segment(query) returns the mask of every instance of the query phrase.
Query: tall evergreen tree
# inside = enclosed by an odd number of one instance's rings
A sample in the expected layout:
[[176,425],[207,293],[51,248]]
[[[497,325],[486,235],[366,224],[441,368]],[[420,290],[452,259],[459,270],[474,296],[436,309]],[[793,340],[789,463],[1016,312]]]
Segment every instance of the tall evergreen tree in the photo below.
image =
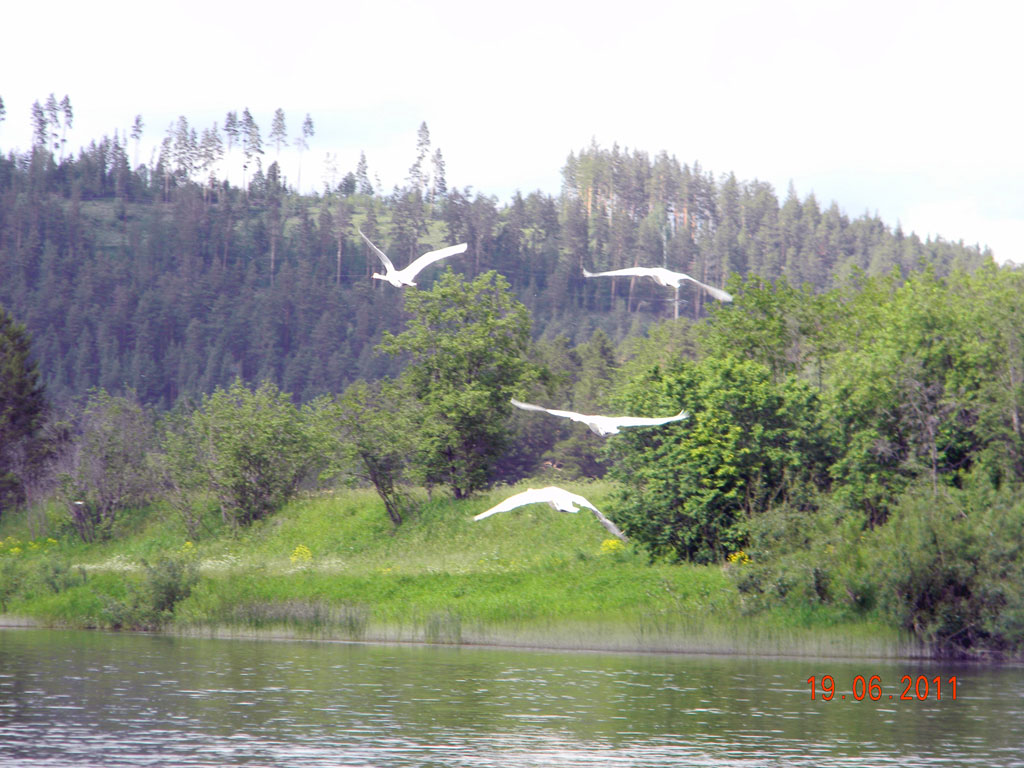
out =
[[138,153],[144,127],[144,125],[141,114],[136,114],[131,131],[131,137],[135,142],[135,152],[133,164],[136,168],[139,162]]
[[372,195],[374,191],[368,176],[368,167],[365,152],[361,151],[359,160],[357,164],[355,172],[356,186],[356,193],[364,195]]
[[37,147],[46,148],[48,136],[47,131],[48,122],[46,113],[38,100],[33,103],[31,110],[33,133],[33,146]]
[[303,152],[309,148],[309,140],[314,134],[314,125],[310,115],[307,113],[303,122],[300,135],[295,138],[295,145],[299,153],[299,160],[296,188],[301,194],[301,162]]
[[67,140],[67,131],[72,127],[73,121],[73,111],[68,95],[65,95],[61,101],[60,106],[62,117],[62,125],[60,141],[60,146],[61,158],[63,158],[64,150]]
[[[228,167],[230,169],[231,155],[231,151],[234,146],[239,144],[241,139],[241,130],[237,112],[233,111],[229,111],[226,115],[224,127],[226,138],[226,151]],[[226,171],[225,178],[229,180],[229,171]]]
[[247,107],[244,109],[239,129],[244,158],[243,163],[243,186],[249,194],[246,182],[246,174],[251,165],[255,163],[257,170],[261,170],[261,163],[260,156],[263,155],[262,140],[258,126]]
[[424,196],[427,192],[427,174],[423,165],[429,154],[430,148],[430,137],[429,130],[425,122],[422,122],[418,130],[417,137],[416,159],[409,170],[408,181],[411,187],[417,190]]
[[432,160],[433,173],[432,173],[430,201],[443,200],[447,194],[447,185],[445,171],[445,162],[439,147],[434,153]]
[[40,450],[38,438],[46,410],[44,390],[36,365],[31,359],[30,338],[26,330],[0,307],[0,513],[24,499],[24,481]]
[[276,157],[279,158],[281,145],[287,142],[286,121],[283,109],[277,108],[274,114],[270,131],[268,138],[274,144],[275,148]]

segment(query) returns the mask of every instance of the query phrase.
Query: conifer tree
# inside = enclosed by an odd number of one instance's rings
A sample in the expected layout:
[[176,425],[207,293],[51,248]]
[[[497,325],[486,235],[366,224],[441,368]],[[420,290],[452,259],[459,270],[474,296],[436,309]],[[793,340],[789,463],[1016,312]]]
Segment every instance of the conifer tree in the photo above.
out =
[[[241,136],[240,126],[237,112],[233,111],[229,111],[226,115],[224,127],[226,138],[226,151],[228,168],[230,168],[231,156],[231,151],[233,146],[239,144]],[[229,179],[229,170],[225,174],[225,180]]]
[[309,148],[308,140],[314,135],[314,126],[310,115],[307,113],[302,125],[301,134],[295,138],[295,145],[299,152],[299,162],[297,178],[296,189],[301,192],[301,165],[302,153]]
[[280,153],[281,145],[287,141],[285,114],[281,108],[277,108],[274,114],[270,131],[269,136],[270,141],[274,143],[276,156],[279,157]]
[[445,163],[440,148],[435,150],[432,160],[433,171],[432,175],[431,186],[430,201],[443,200],[447,194],[447,186],[445,172]]
[[33,104],[31,109],[33,132],[33,147],[45,148],[47,144],[47,128],[48,124],[46,112],[37,100]]
[[[243,110],[243,114],[239,128],[240,137],[243,150],[243,186],[246,186],[247,171],[251,165],[255,162],[257,170],[261,169],[260,157],[263,153],[262,142],[258,126],[247,107]],[[246,187],[246,195],[249,189]]]
[[65,95],[60,103],[60,107],[63,118],[60,141],[60,149],[62,159],[66,144],[66,140],[67,130],[72,127],[73,117],[73,112],[68,95]]
[[139,162],[138,157],[140,143],[143,132],[144,125],[141,114],[136,114],[130,136],[135,142],[135,153],[133,165],[137,167]]
[[4,509],[20,502],[24,497],[23,478],[34,457],[40,450],[38,438],[46,408],[44,389],[35,363],[31,360],[29,335],[23,326],[17,323],[0,306],[0,515]]
[[368,173],[368,166],[364,150],[361,151],[359,160],[355,171],[356,187],[356,193],[364,195],[372,195],[374,190],[369,180]]

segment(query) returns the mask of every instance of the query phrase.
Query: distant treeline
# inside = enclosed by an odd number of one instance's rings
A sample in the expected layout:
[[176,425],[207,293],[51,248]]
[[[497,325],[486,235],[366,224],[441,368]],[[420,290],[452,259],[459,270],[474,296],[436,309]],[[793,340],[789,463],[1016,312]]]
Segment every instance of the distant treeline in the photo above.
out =
[[[648,280],[584,280],[581,268],[600,270],[631,266],[666,266],[717,286],[752,275],[811,286],[815,293],[843,285],[859,272],[908,274],[928,265],[939,276],[991,262],[990,252],[940,239],[926,241],[888,226],[876,215],[850,219],[834,202],[824,210],[812,194],[801,201],[792,187],[783,201],[768,183],[715,175],[667,155],[592,146],[568,156],[558,197],[535,191],[504,202],[479,191],[446,188],[441,150],[432,151],[424,124],[406,185],[384,196],[369,183],[366,161],[318,195],[299,195],[289,188],[276,161],[265,167],[249,136],[246,183],[241,187],[217,177],[216,126],[199,143],[184,121],[151,164],[132,165],[125,139],[104,137],[72,156],[41,140],[30,152],[0,155],[0,304],[30,331],[48,397],[59,402],[98,386],[112,393],[134,390],[142,402],[165,408],[241,379],[251,383],[267,380],[305,402],[322,393],[339,392],[356,378],[376,379],[402,364],[373,352],[382,331],[402,327],[402,293],[369,278],[380,266],[356,233],[360,227],[400,265],[431,247],[466,241],[468,252],[445,263],[470,279],[492,268],[503,274],[532,314],[534,336],[583,343],[599,328],[616,342],[674,314],[674,294]],[[687,287],[680,294],[679,316],[702,318],[704,297]],[[437,265],[419,279],[428,288],[444,268]]]

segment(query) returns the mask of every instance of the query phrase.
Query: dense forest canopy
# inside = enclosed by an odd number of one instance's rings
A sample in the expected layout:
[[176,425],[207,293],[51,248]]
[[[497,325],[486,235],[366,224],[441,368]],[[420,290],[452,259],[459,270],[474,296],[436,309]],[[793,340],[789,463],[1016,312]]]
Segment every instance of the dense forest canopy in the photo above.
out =
[[[28,328],[48,395],[59,402],[98,386],[110,392],[135,391],[142,402],[165,408],[241,378],[250,383],[269,380],[301,401],[343,389],[350,381],[393,373],[398,363],[373,352],[381,333],[401,327],[395,291],[368,278],[379,266],[356,232],[360,227],[400,265],[433,246],[465,241],[470,249],[449,266],[471,279],[492,268],[503,275],[532,314],[534,337],[564,335],[572,342],[585,342],[600,327],[615,343],[664,317],[703,317],[705,295],[685,288],[676,309],[674,294],[644,279],[585,281],[581,270],[664,265],[722,287],[735,275],[780,278],[821,291],[840,285],[856,272],[907,274],[927,264],[940,275],[989,262],[989,252],[940,239],[923,241],[868,214],[852,219],[834,203],[824,208],[812,194],[801,200],[792,186],[781,200],[770,184],[711,173],[667,154],[592,145],[568,155],[558,197],[537,191],[502,202],[482,191],[447,188],[443,156],[422,124],[405,185],[382,195],[371,182],[366,158],[316,195],[299,195],[286,183],[274,154],[287,139],[281,115],[264,136],[248,110],[228,112],[223,125],[196,130],[184,116],[167,131],[158,154],[147,164],[136,158],[144,124],[139,116],[129,136],[105,136],[72,155],[65,140],[73,113],[67,98],[34,108],[35,145],[29,152],[0,154],[0,304]],[[306,149],[314,127],[308,115],[295,146]],[[425,288],[443,271],[437,267],[421,276]]]

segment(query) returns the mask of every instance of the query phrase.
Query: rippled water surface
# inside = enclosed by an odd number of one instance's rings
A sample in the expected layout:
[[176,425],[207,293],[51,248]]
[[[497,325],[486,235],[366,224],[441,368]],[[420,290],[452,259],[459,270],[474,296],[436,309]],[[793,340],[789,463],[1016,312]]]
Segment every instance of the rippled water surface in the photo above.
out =
[[[740,658],[736,657],[562,653],[469,648],[232,640],[0,629],[0,766],[491,766],[506,768],[521,766],[1024,766],[1024,669],[931,663]],[[942,699],[935,699],[933,682],[927,700],[900,700],[902,675],[943,680]],[[811,700],[809,676],[832,675],[837,690],[833,701]],[[854,699],[855,676],[880,676],[880,700]],[[957,676],[957,698],[953,701],[948,679]]]

